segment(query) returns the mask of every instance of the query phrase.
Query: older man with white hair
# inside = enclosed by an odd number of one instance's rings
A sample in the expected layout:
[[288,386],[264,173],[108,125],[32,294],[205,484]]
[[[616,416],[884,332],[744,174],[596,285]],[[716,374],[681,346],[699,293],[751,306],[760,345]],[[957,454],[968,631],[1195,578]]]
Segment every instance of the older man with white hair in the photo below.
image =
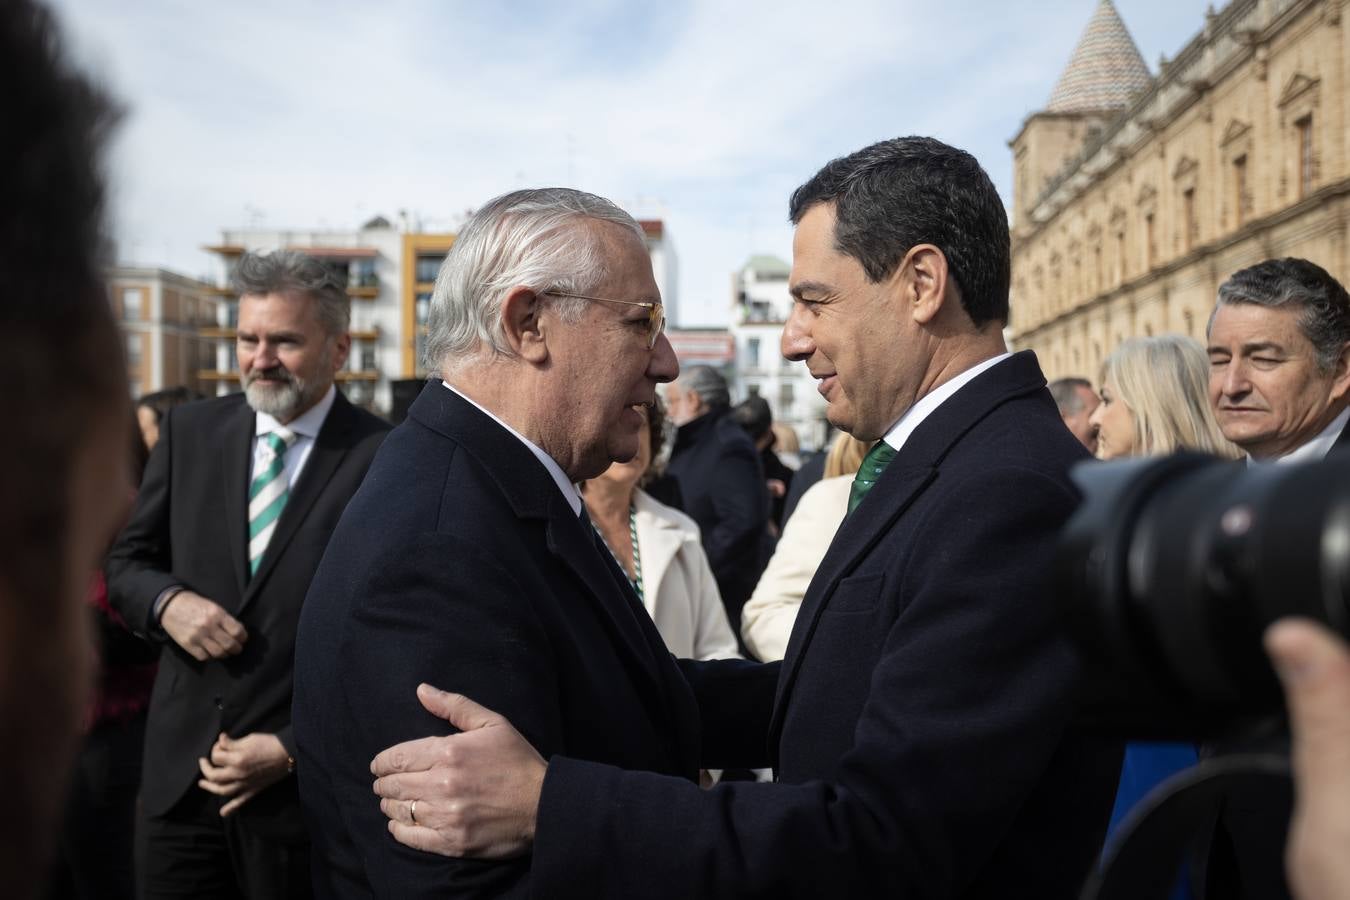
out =
[[[419,682],[462,691],[507,712],[538,751],[694,779],[701,761],[697,701],[622,572],[591,526],[575,484],[637,453],[644,406],[654,402],[656,386],[678,375],[677,358],[664,334],[662,304],[639,224],[607,200],[569,189],[516,191],[491,201],[468,221],[443,265],[432,301],[427,350],[429,368],[437,372],[382,450],[342,520],[306,602],[297,652],[294,716],[302,799],[314,840],[316,891],[326,897],[454,895],[523,896],[531,893],[529,857],[487,863],[416,853],[394,842],[370,784],[369,759],[391,743],[453,730],[418,705]],[[733,763],[751,764],[758,747]],[[757,676],[771,686],[776,671]],[[412,806],[408,818],[424,821]]]

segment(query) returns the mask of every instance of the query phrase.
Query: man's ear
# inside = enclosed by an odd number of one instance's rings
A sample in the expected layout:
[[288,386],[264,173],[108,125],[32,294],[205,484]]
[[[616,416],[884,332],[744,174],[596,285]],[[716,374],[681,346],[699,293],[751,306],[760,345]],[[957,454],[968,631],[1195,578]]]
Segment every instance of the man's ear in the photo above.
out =
[[902,296],[915,322],[926,325],[932,323],[942,311],[946,298],[949,279],[948,263],[942,251],[933,244],[918,244],[909,250],[897,271],[902,276]]
[[507,344],[516,355],[528,362],[538,364],[549,359],[545,331],[541,324],[541,316],[544,306],[543,296],[524,286],[518,286],[510,291],[502,303],[502,327]]
[[1333,370],[1333,378],[1330,397],[1334,400],[1342,400],[1350,391],[1350,341],[1342,346],[1340,354],[1335,362]]
[[344,332],[335,338],[334,343],[334,350],[331,360],[333,371],[333,375],[342,370],[348,358],[351,345],[351,337],[348,332]]

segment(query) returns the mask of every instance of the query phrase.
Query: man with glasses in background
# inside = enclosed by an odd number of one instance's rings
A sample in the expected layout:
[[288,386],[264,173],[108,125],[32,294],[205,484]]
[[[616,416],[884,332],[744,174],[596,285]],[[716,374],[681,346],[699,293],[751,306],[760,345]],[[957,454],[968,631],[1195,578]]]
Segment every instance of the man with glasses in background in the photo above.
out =
[[[421,707],[416,691],[421,682],[454,687],[505,711],[539,751],[695,779],[702,760],[697,699],[584,511],[576,484],[635,454],[656,387],[679,373],[642,233],[633,218],[603,198],[569,189],[515,191],[490,202],[468,221],[444,262],[430,309],[427,367],[436,373],[388,441],[340,524],[306,601],[298,637],[294,713],[302,800],[314,843],[316,891],[320,897],[410,896],[462,892],[480,897],[530,894],[529,857],[486,863],[415,853],[393,841],[370,783],[369,760],[392,743],[452,729]],[[724,764],[762,764],[763,746],[742,753],[730,748]],[[757,693],[772,689],[776,668],[745,679]],[[703,733],[736,729],[704,721]]]

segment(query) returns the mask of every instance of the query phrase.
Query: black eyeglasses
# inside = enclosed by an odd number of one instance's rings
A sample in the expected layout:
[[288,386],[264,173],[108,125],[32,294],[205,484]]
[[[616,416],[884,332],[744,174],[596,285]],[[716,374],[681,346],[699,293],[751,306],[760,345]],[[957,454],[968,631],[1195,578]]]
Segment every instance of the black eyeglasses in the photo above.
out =
[[647,349],[653,350],[665,326],[664,308],[662,302],[633,301],[594,297],[555,290],[547,290],[542,293],[555,296],[596,302],[615,303],[624,305],[641,307],[648,310],[648,322]]

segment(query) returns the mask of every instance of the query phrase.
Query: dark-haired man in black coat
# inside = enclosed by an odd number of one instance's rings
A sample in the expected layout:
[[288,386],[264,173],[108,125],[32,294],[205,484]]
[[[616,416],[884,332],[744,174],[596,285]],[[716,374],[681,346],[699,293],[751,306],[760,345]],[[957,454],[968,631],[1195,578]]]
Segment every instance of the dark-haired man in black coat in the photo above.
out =
[[702,541],[733,630],[739,636],[741,611],[752,592],[768,558],[771,539],[767,529],[770,502],[758,451],[744,429],[730,416],[729,393],[725,378],[710,366],[692,366],[666,389],[669,414],[678,427],[667,472],[678,480],[687,512],[700,527]]

